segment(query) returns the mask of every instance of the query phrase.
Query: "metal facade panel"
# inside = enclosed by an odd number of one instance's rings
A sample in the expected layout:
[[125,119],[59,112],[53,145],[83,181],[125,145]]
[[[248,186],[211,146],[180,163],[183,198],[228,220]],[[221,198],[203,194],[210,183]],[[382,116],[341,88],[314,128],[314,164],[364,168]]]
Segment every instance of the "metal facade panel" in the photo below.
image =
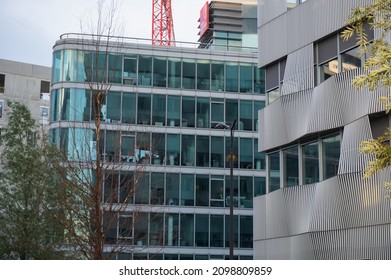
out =
[[372,157],[360,153],[360,143],[365,140],[372,139],[372,134],[368,116],[365,116],[345,126],[341,146],[341,152],[339,164],[338,169],[338,174],[343,174],[350,173],[359,172],[364,170],[369,160],[372,160]]
[[[389,247],[391,240],[391,214],[389,210],[391,206],[391,202],[386,196],[386,192],[383,183],[391,180],[391,168],[379,173],[379,175],[363,181],[361,172],[340,175],[316,184],[281,189],[265,196],[262,200],[256,200],[254,204],[265,204],[267,208],[266,219],[264,226],[268,228],[266,237],[254,240],[255,258],[262,259],[387,259],[391,257]],[[257,248],[262,249],[260,253]]]
[[[373,2],[369,0],[311,0],[286,12],[281,7],[277,8],[277,4],[272,4],[267,2],[276,2],[281,6],[281,1],[260,1],[258,5],[260,5],[261,16],[260,27],[258,28],[259,46],[259,66],[262,67],[280,58],[328,35],[343,27],[346,19],[350,13],[353,7],[361,6]],[[285,38],[285,44],[280,44],[281,38]],[[275,17],[278,12],[279,16]],[[269,35],[274,34],[274,36]]]

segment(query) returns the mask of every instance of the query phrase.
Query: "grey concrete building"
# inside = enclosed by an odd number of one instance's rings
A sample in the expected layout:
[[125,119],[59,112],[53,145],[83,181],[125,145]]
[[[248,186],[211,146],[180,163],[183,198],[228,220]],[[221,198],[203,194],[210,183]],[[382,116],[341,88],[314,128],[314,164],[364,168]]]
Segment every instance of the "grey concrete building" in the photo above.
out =
[[226,0],[224,1],[211,1],[206,3],[200,12],[199,27],[200,30],[199,35],[200,48],[212,48],[220,50],[239,50],[246,51],[247,48],[257,48],[257,0]]
[[7,101],[16,101],[27,105],[38,124],[49,125],[49,107],[51,68],[42,66],[0,59],[0,128],[6,124],[7,120]]
[[[378,98],[390,94],[390,88],[379,88],[370,93],[367,89],[356,90],[352,85],[352,79],[363,71],[364,56],[358,54],[355,40],[342,41],[339,35],[344,28],[344,23],[352,8],[370,3],[370,0],[308,0],[303,3],[288,3],[284,0],[266,1],[260,0],[258,8],[259,18],[259,66],[266,69],[266,89],[268,106],[259,112],[260,128],[259,150],[266,152],[267,194],[254,199],[254,259],[391,259],[391,228],[390,202],[383,184],[391,180],[389,168],[368,179],[363,180],[363,171],[371,157],[359,153],[360,142],[381,135],[390,124],[390,118],[384,112]],[[378,32],[367,29],[369,40],[379,37]]]

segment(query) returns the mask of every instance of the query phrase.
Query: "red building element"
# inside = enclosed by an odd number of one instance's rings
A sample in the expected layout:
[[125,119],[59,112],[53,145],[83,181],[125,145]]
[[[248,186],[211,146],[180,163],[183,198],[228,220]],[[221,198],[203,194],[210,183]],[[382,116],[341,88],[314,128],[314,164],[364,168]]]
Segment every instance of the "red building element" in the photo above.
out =
[[153,10],[152,19],[152,44],[154,45],[171,46],[175,45],[175,39],[173,21],[171,0],[152,0],[152,12]]

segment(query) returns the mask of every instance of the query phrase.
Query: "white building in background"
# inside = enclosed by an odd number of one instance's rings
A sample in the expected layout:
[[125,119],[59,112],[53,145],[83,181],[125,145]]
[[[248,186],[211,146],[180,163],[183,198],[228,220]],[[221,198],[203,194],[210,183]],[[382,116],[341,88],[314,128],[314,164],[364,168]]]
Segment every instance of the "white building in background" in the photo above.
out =
[[30,110],[33,117],[37,122],[37,124],[48,125],[49,123],[49,106],[51,71],[50,67],[36,65],[19,62],[0,59],[0,129],[7,124],[7,101],[16,101],[25,104]]

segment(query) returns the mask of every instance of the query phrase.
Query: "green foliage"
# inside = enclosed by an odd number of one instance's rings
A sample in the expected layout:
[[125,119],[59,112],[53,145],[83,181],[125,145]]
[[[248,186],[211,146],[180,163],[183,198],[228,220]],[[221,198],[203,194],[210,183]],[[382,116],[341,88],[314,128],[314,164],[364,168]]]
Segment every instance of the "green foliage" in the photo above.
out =
[[[391,31],[391,0],[374,0],[372,3],[364,7],[359,7],[354,10],[349,17],[346,22],[348,26],[342,33],[342,38],[346,40],[352,36],[357,35],[357,43],[362,54],[369,52],[369,56],[366,60],[364,67],[364,74],[356,76],[352,84],[357,88],[368,87],[371,91],[379,87],[389,92],[391,84],[391,47],[387,39]],[[384,134],[377,139],[371,139],[361,143],[360,151],[365,154],[373,155],[374,160],[370,161],[364,173],[364,177],[368,177],[377,172],[391,165],[390,129],[388,128]],[[373,43],[369,44],[364,28],[364,24],[369,24],[371,29],[373,29],[380,34]],[[389,113],[391,109],[391,93],[387,96],[383,97],[379,100],[384,106],[386,113]],[[390,188],[391,184],[387,183],[386,187]]]
[[53,187],[53,172],[45,159],[51,149],[46,149],[40,131],[26,106],[19,103],[8,103],[11,110],[8,124],[2,131],[0,142],[2,146],[0,184],[0,259],[54,259],[62,258],[62,252],[56,247],[62,239],[61,229],[46,209],[54,209],[50,202],[48,189]]

